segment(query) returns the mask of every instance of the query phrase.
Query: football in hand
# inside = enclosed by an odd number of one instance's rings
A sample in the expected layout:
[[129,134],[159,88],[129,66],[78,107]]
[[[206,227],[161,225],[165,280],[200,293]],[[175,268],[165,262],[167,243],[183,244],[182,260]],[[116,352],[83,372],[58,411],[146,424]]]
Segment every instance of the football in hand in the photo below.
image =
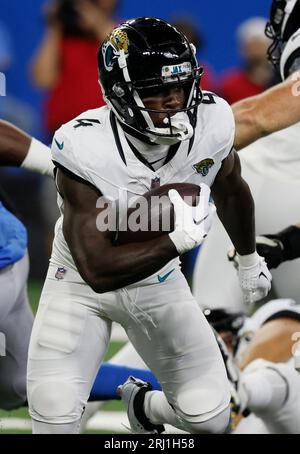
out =
[[176,189],[185,202],[194,207],[198,202],[198,198],[200,195],[200,186],[194,184],[184,183],[174,183],[160,186],[147,192],[135,200],[134,204],[130,206],[124,216],[120,216],[119,230],[116,236],[116,243],[121,245],[136,242],[142,242],[156,238],[164,234],[169,233],[174,230],[174,212],[173,205],[168,196],[169,189]]

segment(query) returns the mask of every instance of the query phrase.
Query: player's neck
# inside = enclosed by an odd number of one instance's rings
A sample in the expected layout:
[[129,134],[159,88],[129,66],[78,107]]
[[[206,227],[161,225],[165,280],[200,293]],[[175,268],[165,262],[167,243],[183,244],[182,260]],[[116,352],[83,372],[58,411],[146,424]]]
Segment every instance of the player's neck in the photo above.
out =
[[129,136],[134,138],[139,139],[142,144],[155,145],[150,139],[150,138],[146,136],[132,128],[123,123],[120,122],[120,125],[127,137],[129,137]]
[[169,148],[169,146],[168,145],[164,145],[151,143],[144,142],[144,141],[126,132],[125,133],[126,137],[143,156],[147,157],[157,156],[157,154],[162,153],[168,152]]
[[157,144],[143,142],[143,141],[125,132],[127,139],[133,146],[152,166],[156,170],[164,165],[164,163],[169,151],[170,146]]

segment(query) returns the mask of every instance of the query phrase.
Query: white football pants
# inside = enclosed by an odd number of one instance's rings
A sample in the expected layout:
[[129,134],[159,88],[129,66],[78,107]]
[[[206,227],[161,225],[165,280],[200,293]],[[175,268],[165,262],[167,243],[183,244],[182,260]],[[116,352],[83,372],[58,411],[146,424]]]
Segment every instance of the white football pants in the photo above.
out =
[[[108,346],[112,320],[120,323],[125,329],[130,340],[147,365],[153,372],[162,385],[163,392],[158,392],[169,406],[164,423],[171,423],[181,429],[196,432],[203,423],[228,410],[230,396],[225,367],[213,333],[194,298],[180,270],[176,269],[162,284],[154,280],[152,285],[130,287],[104,294],[97,294],[82,280],[77,272],[68,269],[61,280],[55,278],[57,267],[50,265],[41,298],[30,342],[27,385],[29,406],[35,432],[44,433],[55,433],[60,424],[70,428],[70,432],[76,432],[93,383]],[[226,412],[226,417],[220,430],[225,431],[230,416]],[[147,413],[151,420],[151,404]],[[154,417],[158,417],[156,407]]]

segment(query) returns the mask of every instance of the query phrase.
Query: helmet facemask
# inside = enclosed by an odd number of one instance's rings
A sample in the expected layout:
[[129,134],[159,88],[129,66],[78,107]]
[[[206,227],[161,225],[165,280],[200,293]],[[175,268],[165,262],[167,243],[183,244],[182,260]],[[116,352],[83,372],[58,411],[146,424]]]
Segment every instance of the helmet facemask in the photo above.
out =
[[265,34],[272,42],[268,49],[267,53],[269,61],[274,67],[277,72],[279,69],[279,64],[283,46],[282,31],[282,26],[285,14],[284,10],[286,5],[286,0],[277,0],[273,3],[270,15],[270,20],[266,23]]
[[266,23],[265,35],[273,41],[268,50],[268,59],[274,65],[275,70],[279,71],[280,58],[285,45],[289,39],[300,26],[299,18],[300,8],[300,0],[273,0],[270,15],[270,20]]

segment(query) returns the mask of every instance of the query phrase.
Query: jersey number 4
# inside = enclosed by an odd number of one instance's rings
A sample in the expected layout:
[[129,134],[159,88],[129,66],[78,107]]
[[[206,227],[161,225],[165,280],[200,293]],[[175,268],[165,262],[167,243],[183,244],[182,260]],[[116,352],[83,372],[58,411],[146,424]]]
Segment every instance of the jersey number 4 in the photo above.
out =
[[74,129],[81,127],[95,126],[93,125],[97,124],[101,124],[99,120],[95,119],[78,119],[76,120],[77,124],[74,127]]
[[205,93],[203,94],[202,103],[205,104],[216,104],[215,97],[217,97],[217,95],[213,93],[207,92],[209,93]]

